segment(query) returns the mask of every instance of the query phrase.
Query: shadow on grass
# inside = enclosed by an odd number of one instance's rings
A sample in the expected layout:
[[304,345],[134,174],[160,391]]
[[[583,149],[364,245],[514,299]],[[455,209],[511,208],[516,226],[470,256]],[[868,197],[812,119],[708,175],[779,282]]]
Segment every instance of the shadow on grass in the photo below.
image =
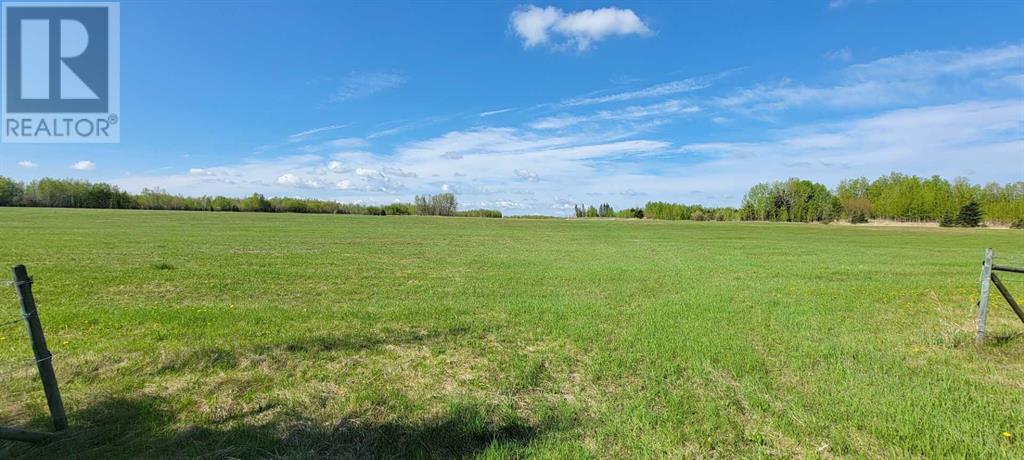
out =
[[214,347],[201,349],[168,359],[159,366],[158,372],[172,372],[186,370],[192,372],[202,369],[213,369],[226,370],[252,365],[254,361],[269,359],[286,359],[293,354],[316,354],[336,352],[353,352],[377,350],[385,346],[403,346],[447,340],[466,334],[468,330],[464,328],[453,328],[439,332],[407,331],[395,331],[377,335],[373,334],[326,334],[289,340],[285,342],[264,344],[245,350],[223,347]]
[[[0,442],[0,457],[27,458],[432,458],[469,458],[485,453],[498,453],[505,457],[522,457],[522,451],[546,433],[569,430],[575,422],[575,415],[566,411],[541,411],[536,419],[527,420],[508,407],[484,401],[466,400],[451,402],[437,415],[408,414],[392,402],[405,399],[405,395],[384,392],[361,411],[348,413],[338,420],[315,418],[277,403],[189,425],[182,420],[196,420],[189,406],[181,404],[182,398],[175,395],[118,397],[92,402],[69,413],[71,429],[66,437],[46,445],[31,445]],[[245,351],[220,348],[204,349],[174,357],[157,367],[157,373],[206,369],[228,370],[250,365],[256,360],[287,361],[301,354],[321,354],[331,352],[352,352],[448,340],[467,333],[466,329],[457,328],[434,332],[389,332],[376,335],[320,335],[294,341],[258,345]],[[29,424],[37,430],[50,426],[48,418],[40,417]]]
[[[168,401],[160,398],[114,399],[99,402],[74,414],[71,431],[63,439],[44,445],[8,443],[7,452],[12,458],[315,458],[471,458],[487,451],[520,457],[515,454],[548,431],[568,429],[569,420],[555,418],[539,423],[531,423],[483,404],[468,402],[454,404],[441,416],[424,420],[410,421],[379,419],[368,413],[350,414],[332,426],[321,424],[298,415],[279,415],[259,424],[221,423],[216,428],[202,427],[175,428],[176,415],[167,409]],[[236,418],[261,418],[262,409]],[[38,419],[33,425],[45,425],[46,421]],[[0,447],[0,458],[5,451]]]

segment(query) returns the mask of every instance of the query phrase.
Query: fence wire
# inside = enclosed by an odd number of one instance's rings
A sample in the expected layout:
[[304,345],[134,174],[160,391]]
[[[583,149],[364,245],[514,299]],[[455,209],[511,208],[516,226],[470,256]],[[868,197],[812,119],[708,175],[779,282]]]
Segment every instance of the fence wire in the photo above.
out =
[[4,369],[0,370],[0,378],[5,379],[12,378],[17,371],[17,367],[24,366],[31,368],[29,369],[35,370],[35,366],[44,361],[51,360],[57,355],[52,353],[47,357],[36,359],[32,358],[24,361],[18,360],[14,361],[10,369]]

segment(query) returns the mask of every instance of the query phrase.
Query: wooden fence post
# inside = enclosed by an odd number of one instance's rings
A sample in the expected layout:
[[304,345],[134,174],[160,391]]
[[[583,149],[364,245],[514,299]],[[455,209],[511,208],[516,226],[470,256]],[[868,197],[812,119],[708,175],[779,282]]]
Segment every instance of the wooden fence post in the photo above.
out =
[[981,275],[981,296],[979,302],[979,311],[977,327],[976,344],[980,345],[984,342],[985,328],[989,300],[990,282],[991,277],[993,252],[991,248],[987,248]]
[[67,428],[67,419],[52,364],[52,355],[48,349],[32,292],[31,288],[32,282],[24,265],[13,266],[14,283],[17,289],[20,301],[22,313],[25,319],[38,370],[42,383],[55,430],[62,431]]

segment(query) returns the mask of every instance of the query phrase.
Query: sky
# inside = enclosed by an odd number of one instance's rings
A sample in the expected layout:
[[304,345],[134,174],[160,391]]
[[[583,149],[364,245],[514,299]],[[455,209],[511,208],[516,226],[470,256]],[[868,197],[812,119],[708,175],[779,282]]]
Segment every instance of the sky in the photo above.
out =
[[411,200],[416,194],[455,193],[462,209],[491,208],[510,214],[567,215],[577,203],[633,207],[653,200],[736,207],[752,184],[800,176],[834,187],[842,178],[875,177],[894,171],[925,176],[964,177],[975,183],[1024,181],[1024,1],[928,2],[825,0],[794,2],[564,2],[546,3],[422,2],[121,2],[121,142],[117,144],[0,144],[0,175],[26,181],[47,176],[113,183],[130,192],[157,187],[176,194],[244,196],[254,193],[376,204]]

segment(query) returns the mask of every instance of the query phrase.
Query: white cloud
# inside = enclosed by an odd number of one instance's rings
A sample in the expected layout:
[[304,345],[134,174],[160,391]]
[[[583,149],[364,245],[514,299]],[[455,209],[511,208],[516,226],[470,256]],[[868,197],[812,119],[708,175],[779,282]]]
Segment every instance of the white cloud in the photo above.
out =
[[518,177],[529,182],[536,182],[540,179],[536,173],[523,169],[514,169],[514,174]]
[[413,178],[417,177],[417,173],[405,171],[401,168],[389,167],[384,167],[381,172],[385,175],[398,177]]
[[70,166],[70,168],[75,170],[82,171],[90,171],[96,169],[96,164],[91,161],[84,160],[75,163]]
[[332,100],[340,102],[366,97],[379,92],[389,89],[397,88],[403,86],[407,81],[405,77],[396,73],[384,72],[371,72],[367,73],[351,72],[343,81],[332,96]]
[[288,173],[279,177],[276,182],[283,185],[297,185],[302,181],[296,175]]
[[277,184],[291,187],[310,188],[321,188],[322,184],[318,180],[314,179],[302,178],[295,174],[288,173],[278,177],[276,181]]
[[330,161],[327,166],[328,170],[332,172],[339,173],[343,173],[351,171],[351,168],[346,168],[342,162],[338,161]]
[[21,161],[17,163],[19,167],[28,169],[29,168],[35,168],[39,165],[35,163],[30,161],[24,160],[26,161]]
[[[510,17],[510,23],[514,31],[523,41],[524,47],[528,48],[540,45],[546,45],[556,49],[565,49],[574,48],[580,51],[586,51],[595,42],[614,36],[638,35],[643,36],[651,34],[649,27],[630,9],[622,9],[611,7],[567,13],[558,8],[549,6],[544,8],[530,5],[513,11]],[[553,34],[559,37],[553,39]]]
[[497,208],[503,210],[520,210],[529,209],[529,205],[522,203],[513,201],[505,200],[497,200],[499,201],[487,202],[481,202],[480,205],[485,208],[492,207]]

